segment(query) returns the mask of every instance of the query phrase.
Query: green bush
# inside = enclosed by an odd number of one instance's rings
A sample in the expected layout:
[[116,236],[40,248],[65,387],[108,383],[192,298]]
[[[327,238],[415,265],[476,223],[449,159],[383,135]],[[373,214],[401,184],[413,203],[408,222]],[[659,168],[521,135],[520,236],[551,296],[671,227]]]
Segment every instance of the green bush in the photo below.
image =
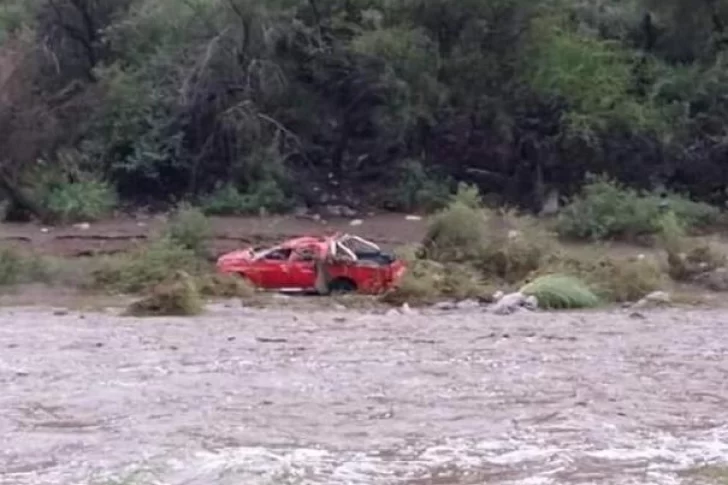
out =
[[201,210],[187,205],[182,205],[173,213],[164,231],[164,236],[174,243],[185,249],[192,251],[199,256],[207,256],[207,243],[212,234],[212,227],[210,222]]
[[604,256],[602,251],[595,249],[583,254],[561,254],[555,255],[543,264],[537,273],[541,275],[550,274],[561,274],[575,277],[587,284],[590,289],[604,301],[621,303],[626,302],[634,302],[654,291],[663,289],[666,282],[666,277],[658,261],[650,257],[618,258]]
[[434,215],[428,225],[426,234],[423,243],[424,254],[426,258],[444,262],[454,262],[477,259],[481,254],[487,240],[486,216],[483,210],[472,207],[458,200],[450,203],[447,208]]
[[521,293],[531,296],[535,296],[538,300],[539,307],[546,309],[567,309],[594,308],[600,304],[600,300],[589,288],[586,284],[577,278],[566,275],[554,274],[540,277],[520,289]]
[[202,208],[206,214],[211,215],[225,216],[258,214],[262,210],[271,213],[282,213],[292,208],[292,204],[278,184],[272,179],[258,183],[250,192],[241,192],[233,185],[229,184],[222,187],[206,197],[202,201]]
[[43,201],[47,211],[52,218],[61,222],[73,222],[98,220],[110,216],[117,204],[117,195],[113,188],[104,182],[92,180],[61,184],[50,189]]
[[177,271],[184,271],[193,275],[204,274],[206,266],[193,251],[180,245],[169,238],[162,238],[132,252],[105,258],[101,262],[100,266],[92,271],[92,281],[96,289],[105,289],[125,293],[136,293],[147,290],[165,281],[169,276]]
[[[608,179],[599,177],[588,183],[576,197],[560,213],[557,227],[560,234],[568,238],[597,240],[614,239],[622,239],[631,240],[641,236],[657,234],[661,232],[664,212],[661,206],[663,198],[653,194],[642,194]],[[689,229],[705,227],[718,222],[720,215],[719,210],[706,204],[694,202],[682,196],[671,194],[663,200],[667,203],[667,209],[674,213],[680,223]]]
[[396,181],[392,185],[392,190],[385,197],[395,210],[410,211],[423,210],[427,212],[443,208],[447,204],[450,193],[449,184],[445,181],[439,181],[426,171],[421,161],[409,159],[400,163],[395,172]]

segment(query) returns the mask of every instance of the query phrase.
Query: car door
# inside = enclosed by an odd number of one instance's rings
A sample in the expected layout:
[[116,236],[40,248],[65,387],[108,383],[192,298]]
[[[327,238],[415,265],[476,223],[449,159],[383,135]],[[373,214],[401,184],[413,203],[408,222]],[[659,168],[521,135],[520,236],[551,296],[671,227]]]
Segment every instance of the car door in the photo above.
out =
[[278,248],[263,255],[256,263],[256,268],[261,286],[268,289],[288,288],[290,263],[290,258],[292,250],[288,248]]
[[315,287],[316,281],[316,267],[315,265],[317,250],[316,246],[305,246],[297,248],[292,252],[289,268],[288,278],[290,287],[295,288],[310,289]]

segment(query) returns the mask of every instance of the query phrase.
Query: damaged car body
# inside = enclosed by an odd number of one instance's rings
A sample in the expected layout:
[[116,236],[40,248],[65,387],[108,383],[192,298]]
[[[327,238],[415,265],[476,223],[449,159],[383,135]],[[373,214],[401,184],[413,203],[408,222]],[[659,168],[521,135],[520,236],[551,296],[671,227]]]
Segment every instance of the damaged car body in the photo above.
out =
[[264,248],[248,248],[225,254],[217,260],[217,268],[219,272],[243,277],[256,287],[267,290],[314,292],[320,294],[356,292],[366,294],[379,294],[391,289],[400,281],[406,270],[405,262],[382,251],[378,245],[358,236],[347,234],[320,237],[310,236],[294,238],[272,247]]

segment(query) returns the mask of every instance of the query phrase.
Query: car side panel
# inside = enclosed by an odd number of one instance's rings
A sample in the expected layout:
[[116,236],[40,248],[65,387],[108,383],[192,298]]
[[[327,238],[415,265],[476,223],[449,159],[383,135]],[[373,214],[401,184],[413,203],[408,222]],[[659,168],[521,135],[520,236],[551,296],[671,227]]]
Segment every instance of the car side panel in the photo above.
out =
[[392,286],[393,269],[398,267],[397,263],[385,266],[366,265],[347,263],[334,263],[327,267],[332,278],[348,278],[355,282],[359,293],[376,294],[385,291]]
[[295,288],[300,288],[309,289],[315,287],[316,281],[316,269],[314,261],[299,261],[291,261],[289,264],[288,280],[289,282],[288,286]]

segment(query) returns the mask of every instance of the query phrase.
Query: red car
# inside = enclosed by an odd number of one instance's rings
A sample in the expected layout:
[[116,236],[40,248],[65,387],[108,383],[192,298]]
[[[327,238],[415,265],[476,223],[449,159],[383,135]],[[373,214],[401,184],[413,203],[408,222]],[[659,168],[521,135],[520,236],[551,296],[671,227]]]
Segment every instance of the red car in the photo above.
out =
[[[217,262],[218,272],[241,275],[259,288],[274,290],[297,290],[322,292],[320,281],[325,281],[325,292],[357,292],[369,294],[381,293],[396,285],[403,275],[406,268],[404,262],[382,251],[376,244],[353,235],[337,235],[325,237],[299,237],[270,248],[249,248],[232,252],[221,256]],[[325,279],[319,279],[319,271],[326,271]]]

